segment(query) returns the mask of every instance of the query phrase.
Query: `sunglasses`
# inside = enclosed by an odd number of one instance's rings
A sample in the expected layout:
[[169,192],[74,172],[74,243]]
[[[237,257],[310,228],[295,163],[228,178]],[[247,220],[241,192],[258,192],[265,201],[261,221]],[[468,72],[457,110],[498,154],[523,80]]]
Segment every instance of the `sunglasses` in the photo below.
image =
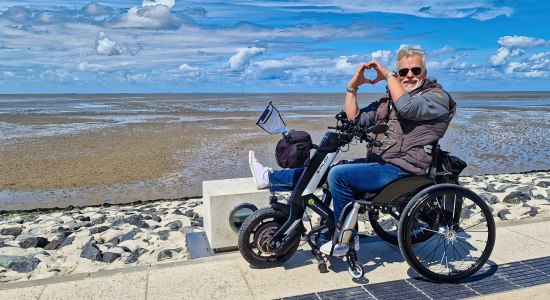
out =
[[398,73],[400,77],[404,77],[408,75],[409,69],[415,75],[420,75],[422,72],[422,68],[420,67],[414,67],[410,69],[405,68],[398,70]]

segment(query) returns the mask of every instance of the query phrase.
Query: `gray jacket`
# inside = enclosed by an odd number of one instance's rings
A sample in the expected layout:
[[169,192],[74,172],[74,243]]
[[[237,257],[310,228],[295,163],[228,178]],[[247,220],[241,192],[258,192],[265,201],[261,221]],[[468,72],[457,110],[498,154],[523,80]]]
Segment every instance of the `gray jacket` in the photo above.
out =
[[427,149],[441,139],[446,131],[449,124],[456,112],[456,103],[448,93],[443,90],[442,86],[438,84],[435,78],[427,78],[419,88],[403,95],[394,104],[390,97],[385,97],[361,110],[356,121],[362,125],[369,126],[380,123],[385,123],[389,125],[389,129],[387,133],[375,137],[384,144],[379,147],[372,147],[369,152],[369,161],[384,161],[395,165],[411,173],[419,175],[426,175],[433,158]]

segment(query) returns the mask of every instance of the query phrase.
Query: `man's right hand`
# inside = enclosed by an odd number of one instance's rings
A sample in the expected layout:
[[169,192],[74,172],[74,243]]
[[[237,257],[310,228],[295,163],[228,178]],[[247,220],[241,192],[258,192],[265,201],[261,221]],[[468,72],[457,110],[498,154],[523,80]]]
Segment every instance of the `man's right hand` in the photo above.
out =
[[364,73],[367,68],[367,64],[363,63],[361,63],[358,68],[355,74],[348,84],[348,88],[353,89],[355,89],[361,85],[365,83],[369,83],[372,84],[372,80],[368,79],[365,78]]

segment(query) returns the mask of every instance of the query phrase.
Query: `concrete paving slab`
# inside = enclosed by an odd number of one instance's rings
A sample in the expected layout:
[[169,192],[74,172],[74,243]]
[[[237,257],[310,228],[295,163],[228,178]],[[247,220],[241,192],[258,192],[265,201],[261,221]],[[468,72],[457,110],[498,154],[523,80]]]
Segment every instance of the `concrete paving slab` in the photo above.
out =
[[519,227],[515,226],[505,227],[507,229],[531,238],[544,243],[550,244],[550,222],[538,222],[536,223],[532,223],[524,224]]
[[149,276],[147,292],[147,299],[249,299],[253,299],[247,283],[238,265],[232,258],[228,260],[212,260],[207,263],[191,264],[167,267],[153,268],[149,271]]
[[0,290],[0,299],[13,299],[30,300],[30,299],[34,300],[39,299],[39,297],[42,292],[45,288],[45,286],[35,286],[33,287],[29,287],[12,289],[4,290]]
[[[495,245],[491,258],[497,259],[501,262],[510,262],[547,256],[550,252],[550,240],[546,241],[541,241],[523,234],[523,232],[527,232],[528,228],[537,228],[531,225],[539,224],[540,227],[542,223],[536,223],[532,224],[526,224],[518,226],[508,227],[497,227],[497,231]],[[521,234],[517,232],[522,232]]]
[[38,299],[129,299],[145,299],[146,292],[147,272],[126,272],[122,271],[119,273],[108,272],[109,276],[93,276],[80,280],[46,285],[44,290]]
[[409,278],[410,274],[408,264],[403,264],[404,260],[398,249],[383,242],[362,242],[359,254],[359,263],[363,263],[366,273],[364,278],[356,280],[349,275],[347,263],[341,258],[330,258],[329,273],[320,273],[315,258],[308,247],[301,247],[292,258],[281,267],[268,269],[257,269],[249,265],[245,260],[240,258],[236,260],[239,264],[253,294],[256,299],[270,299],[335,289],[358,286],[368,283],[382,282],[390,280]]

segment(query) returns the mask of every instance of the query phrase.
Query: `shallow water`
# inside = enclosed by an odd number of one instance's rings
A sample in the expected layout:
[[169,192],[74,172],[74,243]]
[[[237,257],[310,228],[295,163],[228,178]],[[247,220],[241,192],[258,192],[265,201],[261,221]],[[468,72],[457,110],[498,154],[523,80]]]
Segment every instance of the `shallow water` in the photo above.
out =
[[[342,109],[343,94],[259,94],[251,95],[229,94],[117,94],[113,95],[0,95],[0,155],[7,146],[15,147],[22,141],[40,144],[44,138],[73,135],[85,138],[89,132],[109,133],[114,130],[125,130],[129,125],[155,123],[177,125],[184,137],[189,132],[187,128],[207,128],[215,132],[224,132],[220,140],[209,140],[207,135],[196,149],[183,149],[173,154],[173,160],[181,167],[181,171],[148,181],[93,188],[76,186],[72,189],[53,189],[37,191],[13,191],[6,187],[0,187],[0,202],[7,203],[31,202],[35,199],[47,199],[46,194],[58,201],[88,203],[83,194],[96,194],[103,190],[102,200],[115,199],[120,202],[122,198],[146,194],[151,199],[202,195],[201,181],[224,178],[247,177],[249,173],[245,155],[248,149],[256,150],[262,160],[269,165],[275,165],[273,154],[276,137],[270,137],[254,124],[270,100],[277,107],[291,129],[305,129],[311,132],[314,142],[319,141],[327,127],[335,124],[333,116]],[[468,162],[464,175],[509,173],[550,169],[550,92],[508,93],[452,93],[458,105],[457,113],[445,137],[440,143],[444,149]],[[352,158],[364,155],[366,151],[363,145],[359,144],[346,153],[341,153],[340,158]],[[360,105],[364,106],[382,95],[361,93],[359,97]],[[209,165],[216,165],[216,170],[207,169]],[[252,142],[247,144],[239,145],[239,141]]]

